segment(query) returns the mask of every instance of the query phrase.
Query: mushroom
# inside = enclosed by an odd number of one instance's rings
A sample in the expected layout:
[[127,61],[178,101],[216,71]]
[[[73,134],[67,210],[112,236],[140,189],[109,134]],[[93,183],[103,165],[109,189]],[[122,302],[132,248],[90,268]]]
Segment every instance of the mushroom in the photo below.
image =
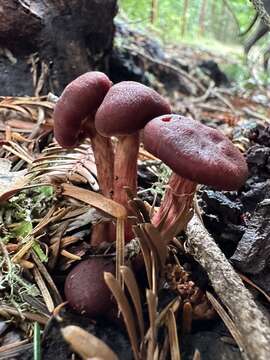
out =
[[137,160],[139,148],[139,131],[154,117],[171,112],[170,106],[165,99],[152,89],[139,83],[131,81],[123,81],[111,87],[98,110],[95,117],[95,123],[97,131],[102,135],[107,137],[118,136],[118,142],[115,153],[114,180],[114,200],[128,208],[128,199],[124,187],[129,187],[132,192],[136,194],[137,188]]
[[111,259],[99,258],[92,258],[81,262],[76,266],[72,270],[68,275],[65,282],[65,289],[64,289],[66,298],[70,306],[79,313],[87,313],[89,316],[96,317],[107,314],[106,313],[113,305],[111,298],[111,293],[104,280],[104,272],[115,273],[114,265]]
[[173,114],[158,117],[152,120],[145,126],[143,134],[143,141],[145,149],[160,159],[173,170],[161,207],[153,217],[152,221],[155,226],[162,230],[163,237],[169,240],[178,233],[183,224],[178,223],[182,216],[187,214],[191,207],[195,191],[198,183],[208,185],[220,190],[238,190],[244,183],[248,174],[248,169],[244,158],[240,152],[231,142],[227,137],[217,130],[202,124],[192,119],[178,115]]
[[97,174],[101,191],[104,196],[111,198],[113,187],[113,171],[114,155],[111,140],[98,134],[94,125],[94,117],[97,110],[111,86],[112,83],[106,75],[100,72],[89,72],[80,76],[73,81],[65,88],[56,105],[53,113],[54,125],[54,134],[56,139],[61,146],[68,148],[74,147],[86,137],[90,137],[94,154],[97,170]]

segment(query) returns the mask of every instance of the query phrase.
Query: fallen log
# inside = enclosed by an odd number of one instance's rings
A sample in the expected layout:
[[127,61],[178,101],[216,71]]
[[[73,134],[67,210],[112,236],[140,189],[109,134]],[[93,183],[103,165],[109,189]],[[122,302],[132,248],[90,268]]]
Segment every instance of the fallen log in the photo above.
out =
[[187,225],[186,235],[187,233],[186,249],[207,272],[210,282],[219,298],[228,311],[231,318],[233,320],[240,335],[244,353],[246,358],[250,360],[265,360],[269,358],[270,348],[270,325],[269,321],[258,307],[251,294],[244,285],[241,279],[206,229],[196,213]]

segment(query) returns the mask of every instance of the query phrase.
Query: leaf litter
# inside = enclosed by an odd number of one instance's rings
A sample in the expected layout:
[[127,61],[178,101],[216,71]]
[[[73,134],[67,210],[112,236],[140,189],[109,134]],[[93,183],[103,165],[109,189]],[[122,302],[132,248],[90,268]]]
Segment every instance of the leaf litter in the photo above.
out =
[[[163,358],[170,353],[172,358],[180,358],[182,340],[178,334],[189,334],[194,319],[212,318],[216,316],[212,304],[227,325],[237,333],[233,323],[210,295],[205,293],[206,285],[196,284],[196,267],[185,253],[181,237],[167,246],[162,241],[160,233],[150,223],[150,219],[164,192],[170,170],[141,148],[139,162],[139,185],[138,198],[129,197],[136,221],[134,227],[135,238],[130,245],[124,247],[122,221],[126,215],[122,207],[96,193],[99,189],[96,177],[96,169],[91,148],[87,142],[72,150],[61,149],[52,139],[52,111],[54,104],[45,97],[29,98],[1,98],[0,109],[1,152],[0,197],[1,277],[0,281],[1,301],[0,310],[1,316],[10,322],[27,323],[29,327],[23,326],[23,341],[14,344],[14,348],[0,348],[0,356],[14,356],[28,348],[33,339],[33,324],[38,323],[43,326],[56,318],[55,311],[62,302],[57,273],[63,274],[74,263],[85,256],[97,256],[106,254],[117,257],[117,276],[106,274],[105,279],[116,299],[124,320],[135,359]],[[267,211],[269,139],[268,127],[252,107],[253,126],[244,122],[247,104],[224,93],[217,88],[211,87],[212,99],[202,106],[201,116],[207,124],[216,118],[216,106],[220,107],[220,102],[227,108],[221,121],[225,122],[224,130],[233,137],[234,143],[243,150],[248,149],[247,159],[251,169],[251,176],[245,188],[239,194],[221,193],[205,188],[200,189],[199,199],[203,208],[206,227],[222,243],[222,237],[230,238],[229,247],[224,246],[224,252],[232,258],[239,270],[251,275],[252,280],[268,292],[267,284],[268,253],[265,249],[268,230],[261,221],[261,211]],[[102,221],[119,221],[116,249],[99,249],[95,254],[85,240],[89,234],[89,226]],[[127,259],[142,250],[147,276],[146,290],[143,295]],[[80,329],[63,327],[63,334],[68,331],[67,341],[73,344]],[[172,298],[164,304],[161,289],[165,289]],[[76,343],[72,348],[80,355],[84,350]],[[236,120],[235,113],[236,99],[240,105]],[[98,343],[102,351],[107,351],[106,344]],[[252,239],[248,253],[245,245],[250,242],[245,238]],[[229,217],[232,210],[236,211],[237,217]],[[192,100],[187,109],[192,112]],[[202,102],[209,99],[210,91]],[[193,358],[200,356],[197,350]],[[196,91],[201,92],[203,87],[199,87]],[[87,339],[91,335],[83,333]],[[119,356],[111,352],[111,357]],[[14,326],[21,329],[22,325]]]

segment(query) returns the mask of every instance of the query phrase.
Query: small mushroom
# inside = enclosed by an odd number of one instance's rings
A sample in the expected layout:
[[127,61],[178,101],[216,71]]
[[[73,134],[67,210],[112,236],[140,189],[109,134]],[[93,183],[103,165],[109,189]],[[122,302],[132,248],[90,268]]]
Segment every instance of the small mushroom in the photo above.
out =
[[161,228],[164,238],[169,240],[179,232],[177,225],[184,226],[179,221],[182,215],[187,213],[191,208],[194,194],[198,183],[208,185],[220,190],[238,190],[244,183],[248,174],[247,164],[244,158],[238,149],[233,145],[229,139],[220,132],[215,129],[211,128],[189,118],[173,114],[158,117],[149,122],[144,128],[143,139],[145,149],[160,159],[174,171],[171,177],[160,208],[154,216],[152,221],[155,226]]
[[137,160],[139,148],[139,131],[154,117],[171,112],[170,106],[165,99],[152,89],[139,83],[131,81],[123,81],[111,87],[98,110],[95,117],[95,123],[97,131],[102,135],[107,137],[118,136],[118,142],[115,155],[114,177],[115,175],[114,186],[114,200],[127,207],[127,196],[124,187],[126,186],[130,188],[132,192],[136,194],[137,188]]
[[101,258],[92,258],[81,262],[76,266],[74,268],[68,275],[65,282],[65,296],[70,306],[79,313],[85,313],[92,317],[104,316],[113,305],[111,298],[111,293],[104,280],[104,272],[114,273],[115,271],[113,262],[109,259]]
[[112,144],[110,139],[104,137],[97,133],[94,124],[94,117],[97,110],[111,86],[112,83],[106,75],[100,72],[89,72],[80,76],[70,83],[64,90],[57,103],[53,114],[54,124],[54,134],[56,139],[61,146],[68,148],[74,147],[86,137],[90,137],[95,158],[99,183],[103,196],[112,197],[113,179],[113,170],[114,156]]

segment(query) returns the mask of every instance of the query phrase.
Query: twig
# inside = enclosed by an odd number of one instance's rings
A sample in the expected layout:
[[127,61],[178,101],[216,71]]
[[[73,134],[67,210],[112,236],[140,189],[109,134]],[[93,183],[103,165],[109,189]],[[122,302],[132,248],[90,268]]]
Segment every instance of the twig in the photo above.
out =
[[263,22],[270,28],[270,16],[267,12],[265,8],[264,3],[262,0],[251,0],[255,8]]
[[32,313],[28,311],[24,311],[20,312],[14,308],[10,306],[6,305],[0,305],[0,312],[2,311],[7,313],[10,315],[19,317],[23,319],[27,319],[31,321],[36,321],[43,325],[46,325],[49,319],[49,315],[48,317],[44,315],[35,313]]
[[209,86],[206,91],[202,96],[191,99],[189,100],[193,103],[198,103],[206,101],[211,94],[212,91],[215,85],[216,84],[212,81],[211,81]]
[[270,118],[268,117],[251,110],[251,109],[245,107],[241,110],[243,110],[243,112],[250,116],[251,116],[260,120],[264,121],[268,123],[270,122]]
[[194,256],[194,257],[206,271],[213,287],[220,299],[229,311],[231,317],[235,323],[242,338],[243,347],[248,359],[253,360],[264,360],[269,358],[270,348],[270,322],[258,308],[252,296],[243,284],[240,278],[203,225],[196,214],[195,214],[189,223],[186,231],[188,238],[186,245],[187,251]]

